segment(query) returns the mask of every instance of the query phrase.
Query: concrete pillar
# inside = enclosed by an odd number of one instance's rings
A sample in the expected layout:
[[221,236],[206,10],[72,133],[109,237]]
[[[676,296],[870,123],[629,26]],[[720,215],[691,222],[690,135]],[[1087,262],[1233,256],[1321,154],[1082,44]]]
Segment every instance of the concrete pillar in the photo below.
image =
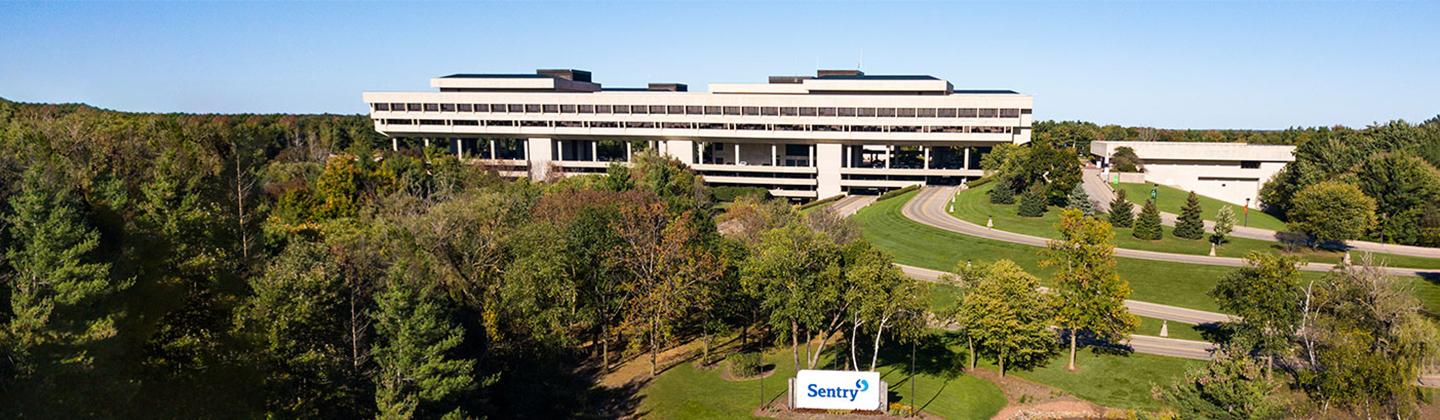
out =
[[498,159],[496,143],[495,139],[490,139],[489,142],[490,155],[490,159]]
[[778,166],[778,145],[772,143],[771,148],[771,153],[772,157],[771,162],[771,166]]
[[843,145],[836,143],[821,143],[811,147],[812,155],[812,165],[817,168],[817,192],[820,199],[842,194],[840,183],[842,177],[840,173]]
[[591,145],[592,157],[591,162],[598,161],[598,140],[592,140]]
[[664,146],[659,148],[660,152],[674,157],[678,160],[691,164],[695,163],[694,148],[694,142],[689,140],[671,140],[663,140]]
[[526,141],[526,155],[529,168],[529,172],[531,180],[542,180],[546,178],[549,173],[554,144],[553,140],[549,138],[531,138]]
[[632,143],[629,141],[625,141],[626,149],[626,161],[628,162],[632,160],[633,151],[632,150]]
[[931,146],[921,146],[923,150],[924,155],[923,160],[923,169],[930,169],[930,155]]
[[966,146],[964,150],[964,161],[962,167],[967,170],[970,169],[969,165],[970,159],[970,155],[971,147]]
[[464,159],[463,146],[463,138],[456,138],[454,139],[456,146],[457,157],[463,160]]
[[424,147],[427,148],[431,147],[429,138],[425,138],[423,139],[424,145]]
[[392,137],[392,151],[398,151],[398,138],[396,138]]
[[740,161],[740,145],[737,143],[733,143],[734,147],[734,160],[732,164],[738,165]]
[[885,168],[888,169],[891,167],[891,160],[893,149],[893,145],[885,145]]

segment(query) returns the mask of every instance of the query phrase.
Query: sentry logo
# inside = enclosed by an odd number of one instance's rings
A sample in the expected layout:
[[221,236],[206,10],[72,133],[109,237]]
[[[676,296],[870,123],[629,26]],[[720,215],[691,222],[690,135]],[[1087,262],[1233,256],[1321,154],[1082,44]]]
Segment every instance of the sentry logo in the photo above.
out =
[[847,399],[853,402],[859,393],[866,391],[869,387],[868,381],[862,379],[858,379],[855,384],[854,389],[837,387],[833,388],[821,388],[814,384],[810,384],[808,387],[807,397],[824,398],[834,398]]

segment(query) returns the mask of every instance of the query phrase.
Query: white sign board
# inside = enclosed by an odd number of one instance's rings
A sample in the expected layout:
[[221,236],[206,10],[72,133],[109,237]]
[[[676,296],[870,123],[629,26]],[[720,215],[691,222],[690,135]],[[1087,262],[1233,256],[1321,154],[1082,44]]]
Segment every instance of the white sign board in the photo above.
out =
[[792,391],[796,408],[848,410],[881,410],[884,389],[878,372],[865,372],[822,370],[802,370],[797,373]]

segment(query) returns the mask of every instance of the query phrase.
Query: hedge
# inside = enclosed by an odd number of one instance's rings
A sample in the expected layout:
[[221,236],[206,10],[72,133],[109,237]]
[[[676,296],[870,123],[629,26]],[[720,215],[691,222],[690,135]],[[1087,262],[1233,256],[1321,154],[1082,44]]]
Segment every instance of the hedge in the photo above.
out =
[[714,199],[719,202],[731,202],[736,200],[741,197],[750,196],[755,196],[764,199],[770,198],[769,190],[761,187],[716,186],[711,188],[711,194]]
[[836,201],[844,197],[843,193],[842,195],[837,195],[803,204],[798,207],[798,210],[804,210]]
[[975,188],[990,183],[994,181],[994,177],[982,177],[966,182],[967,188]]
[[912,185],[899,189],[890,191],[885,193],[878,197],[876,201],[881,201],[900,196],[909,192],[917,190],[920,186],[919,184],[912,184]]
[[760,369],[761,355],[757,352],[746,352],[744,353],[735,353],[725,357],[728,364],[728,371],[731,376],[735,378],[746,378],[760,375]]

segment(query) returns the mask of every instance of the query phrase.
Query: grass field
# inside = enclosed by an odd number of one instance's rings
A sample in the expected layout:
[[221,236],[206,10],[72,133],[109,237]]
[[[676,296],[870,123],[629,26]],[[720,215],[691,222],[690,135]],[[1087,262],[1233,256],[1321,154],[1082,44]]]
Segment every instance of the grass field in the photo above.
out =
[[1028,372],[1015,372],[1016,376],[1061,389],[1070,394],[1101,405],[1120,408],[1153,411],[1161,408],[1160,402],[1153,399],[1150,392],[1153,385],[1167,385],[1190,369],[1204,366],[1206,362],[1202,361],[1135,353],[1119,355],[1100,354],[1084,349],[1077,352],[1077,362],[1080,372],[1071,372],[1065,369],[1069,354],[1063,352],[1050,360],[1047,366]]
[[[1035,218],[1020,217],[1016,214],[1018,206],[990,204],[987,193],[994,187],[993,183],[961,192],[956,196],[950,214],[956,218],[984,226],[991,217],[995,229],[1047,238],[1055,238],[1059,235],[1053,225],[1059,221],[1061,210],[1053,207],[1041,217]],[[1299,256],[1312,263],[1331,265],[1338,264],[1344,253],[1331,251],[1313,251],[1304,247],[1294,248],[1272,241],[1232,237],[1222,246],[1216,249],[1216,256],[1240,258],[1253,251],[1270,252]],[[1192,255],[1209,255],[1210,246],[1208,240],[1189,240],[1175,237],[1169,233],[1174,229],[1165,225],[1163,239],[1159,241],[1140,240],[1134,237],[1130,228],[1115,228],[1112,243],[1123,248]],[[1378,260],[1383,260],[1388,266],[1440,269],[1440,259],[1423,258],[1384,254],[1373,254]]]
[[[1179,215],[1183,205],[1188,197],[1189,192],[1168,186],[1160,185],[1157,192],[1157,206],[1160,211]],[[1236,215],[1236,226],[1241,226],[1244,219],[1243,205],[1238,205],[1203,196],[1198,196],[1203,210],[1202,215],[1203,220],[1213,220],[1221,206],[1231,206]],[[1286,224],[1274,216],[1260,211],[1253,207],[1249,210],[1248,226],[1263,229],[1278,231],[1286,231]],[[1147,183],[1120,183],[1117,188],[1125,190],[1129,201],[1142,205],[1148,200],[1155,184]]]

